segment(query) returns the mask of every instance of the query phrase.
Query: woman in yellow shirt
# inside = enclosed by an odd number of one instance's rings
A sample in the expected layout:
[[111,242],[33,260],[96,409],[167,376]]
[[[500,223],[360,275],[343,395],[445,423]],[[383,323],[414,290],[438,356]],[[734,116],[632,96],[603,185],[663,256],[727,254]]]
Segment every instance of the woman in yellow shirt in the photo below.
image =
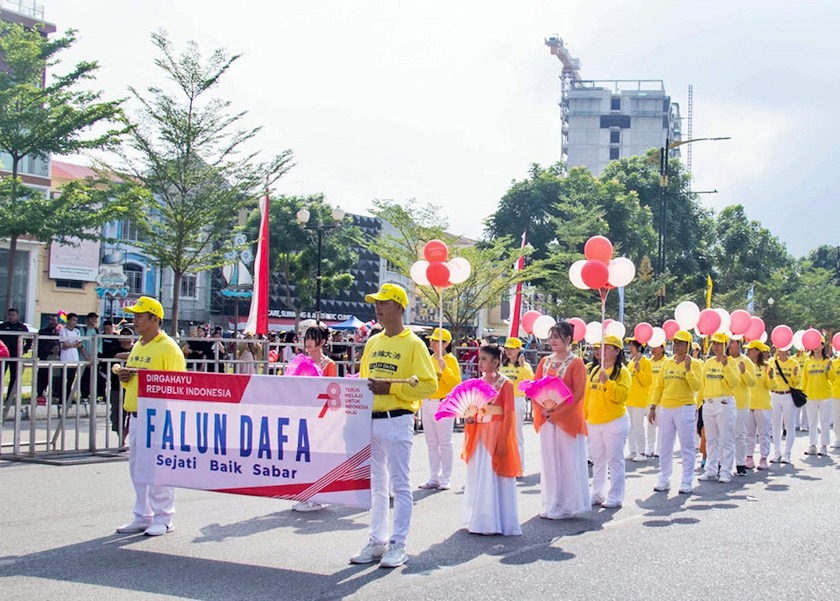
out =
[[[805,360],[803,368],[803,388],[808,398],[806,405],[809,427],[809,447],[805,454],[825,456],[828,454],[827,447],[830,441],[830,423],[832,415],[831,386],[829,373],[832,364],[827,354],[827,346],[823,338],[821,345],[812,351],[809,357]],[[820,448],[817,450],[817,428],[819,422]]]
[[737,384],[733,389],[736,407],[735,438],[735,476],[747,476],[746,460],[747,454],[747,424],[749,416],[749,404],[752,388],[756,385],[754,369],[749,360],[741,354],[740,341],[734,339],[729,341],[727,352],[730,359],[736,363],[739,369],[739,379]]
[[[789,356],[788,350],[777,350],[777,355],[769,361],[768,376],[771,382],[772,425],[774,454],[770,462],[790,463],[792,450],[796,435],[795,426],[795,419],[799,409],[794,405],[789,387],[798,388],[800,383],[800,366],[796,359]],[[782,451],[783,427],[786,433],[784,455]],[[787,381],[779,374],[780,370],[784,375]]]
[[[645,456],[649,458],[659,457],[661,446],[661,437],[659,433],[659,422],[655,414],[651,417],[649,411],[646,427],[646,445]],[[667,357],[665,353],[665,348],[664,344],[657,347],[650,347],[651,355],[651,363],[652,381],[655,383]]]
[[628,339],[631,358],[628,366],[631,376],[631,385],[626,404],[629,418],[628,451],[626,458],[636,462],[642,462],[646,460],[645,453],[645,442],[646,414],[650,399],[653,377],[651,361],[644,354],[644,346],[632,337]]
[[522,472],[525,473],[524,436],[523,430],[525,417],[527,412],[527,400],[525,394],[517,387],[520,382],[534,379],[534,373],[530,364],[526,361],[522,350],[523,344],[519,338],[509,337],[504,344],[504,351],[500,373],[510,380],[514,389],[514,398],[516,413],[516,429]]
[[[593,505],[600,505],[605,508],[620,508],[623,502],[625,493],[625,465],[623,453],[629,429],[629,420],[626,409],[626,401],[631,385],[630,371],[624,366],[623,344],[621,339],[615,336],[606,336],[604,340],[604,364],[602,369],[597,344],[587,382],[584,408],[589,430],[590,456],[593,466],[591,501]],[[609,467],[610,487],[605,497],[607,473]]]
[[[769,367],[765,361],[770,348],[758,340],[753,340],[745,347],[753,368],[756,382],[751,391],[749,405],[749,418],[747,422],[747,445],[746,468],[751,469],[756,468],[760,470],[768,469],[767,460],[769,456],[771,445],[771,430],[770,425],[772,408],[770,397],[770,380],[768,375]],[[756,439],[758,439],[760,458],[759,463],[755,465],[754,458]]]

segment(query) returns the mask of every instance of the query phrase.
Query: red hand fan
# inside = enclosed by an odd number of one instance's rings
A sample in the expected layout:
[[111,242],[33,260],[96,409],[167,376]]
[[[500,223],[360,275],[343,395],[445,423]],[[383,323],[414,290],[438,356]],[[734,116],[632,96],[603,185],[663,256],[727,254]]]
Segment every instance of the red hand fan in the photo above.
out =
[[449,417],[467,418],[475,416],[479,410],[497,396],[497,392],[493,386],[481,379],[473,379],[464,381],[455,387],[451,392],[440,404],[434,419],[438,420]]
[[526,393],[533,402],[545,409],[551,409],[563,403],[571,403],[573,400],[573,395],[562,379],[555,376],[546,376],[535,381],[527,390]]

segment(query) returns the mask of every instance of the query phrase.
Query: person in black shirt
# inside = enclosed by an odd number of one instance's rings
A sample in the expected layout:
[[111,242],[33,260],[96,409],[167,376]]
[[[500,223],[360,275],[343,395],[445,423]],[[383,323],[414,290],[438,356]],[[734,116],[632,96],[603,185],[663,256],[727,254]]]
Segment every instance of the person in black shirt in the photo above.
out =
[[[12,359],[18,358],[27,352],[31,346],[31,340],[27,340],[21,345],[21,337],[20,333],[28,333],[27,327],[19,321],[19,311],[14,308],[8,308],[6,315],[6,321],[0,324],[0,331],[7,332],[19,332],[15,334],[0,335],[0,338],[8,348],[9,352],[9,357]],[[11,393],[15,388],[18,376],[18,368],[17,361],[6,361],[6,371],[10,371],[9,385],[7,390],[6,397],[7,402]]]
[[[46,327],[40,329],[38,332],[39,337],[36,351],[39,361],[47,361],[58,341],[56,338],[49,339],[41,337],[56,337],[60,334],[57,328],[58,324],[58,317],[51,314],[48,318],[48,323]],[[37,396],[43,398],[48,388],[50,372],[50,368],[39,368],[37,378]]]

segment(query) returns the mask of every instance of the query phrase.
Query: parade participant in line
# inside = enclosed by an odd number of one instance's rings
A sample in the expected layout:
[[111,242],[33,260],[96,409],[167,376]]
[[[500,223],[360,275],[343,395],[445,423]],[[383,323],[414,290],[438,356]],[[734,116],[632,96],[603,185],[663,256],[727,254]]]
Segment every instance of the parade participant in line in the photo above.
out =
[[479,534],[521,535],[515,477],[522,475],[515,430],[516,418],[513,384],[506,377],[499,373],[502,351],[495,343],[480,347],[478,364],[483,380],[499,392],[494,400],[480,410],[479,414],[466,420],[464,432],[464,446],[462,457],[467,462],[467,474],[464,492],[463,519],[469,532]]
[[[806,405],[795,409],[795,426],[796,431],[809,431],[810,427],[808,416],[808,410]],[[799,364],[800,383],[804,390],[804,367],[808,354],[802,349],[797,349],[793,357]]]
[[450,488],[454,454],[452,438],[455,418],[434,419],[441,402],[461,380],[460,368],[456,359],[451,352],[452,335],[447,329],[435,328],[429,339],[429,345],[432,352],[431,358],[437,377],[437,390],[428,398],[423,400],[421,409],[423,430],[428,449],[430,472],[430,478],[419,488],[446,490]]
[[649,404],[653,377],[651,361],[644,354],[644,346],[632,337],[628,339],[631,357],[628,367],[631,375],[631,384],[626,403],[629,418],[628,451],[626,458],[636,462],[642,462],[646,460],[645,453],[645,441],[646,415]]
[[711,350],[713,356],[704,362],[701,389],[697,397],[703,405],[703,418],[706,437],[707,460],[704,473],[697,479],[703,481],[715,480],[725,483],[731,482],[735,453],[735,426],[737,417],[734,390],[746,368],[732,360],[724,353],[729,340],[725,334],[718,333],[711,336]]
[[[749,409],[749,418],[747,422],[746,446],[747,452],[745,464],[748,469],[755,467],[760,470],[768,469],[767,460],[769,456],[771,444],[770,425],[772,409],[770,397],[770,382],[766,360],[766,354],[769,350],[768,346],[758,340],[753,340],[745,347],[754,369],[756,384],[751,390]],[[758,440],[760,459],[757,465],[754,461],[754,454],[756,442],[756,437]]]
[[[830,437],[830,423],[832,411],[830,374],[831,366],[826,343],[822,337],[821,345],[812,351],[804,363],[803,374],[803,387],[808,399],[805,407],[807,411],[809,427],[809,447],[805,454],[826,456]],[[818,428],[819,424],[820,447],[817,449]]]
[[[798,409],[794,404],[790,391],[791,387],[798,388],[801,380],[800,366],[797,360],[789,356],[787,349],[783,350],[778,349],[775,357],[769,361],[768,375],[771,381],[772,425],[774,454],[770,462],[790,463],[792,451],[796,435],[795,425],[796,413]],[[782,448],[783,428],[786,432],[785,450],[782,454]]]
[[[599,345],[595,345],[594,360],[589,372],[585,396],[585,415],[588,426],[589,443],[593,468],[591,503],[605,508],[620,508],[623,502],[625,491],[625,465],[623,453],[630,425],[625,404],[631,385],[631,373],[624,365],[623,344],[621,339],[615,336],[605,336],[604,341],[604,366],[600,365]],[[605,494],[607,472],[609,468],[610,490]]]
[[[737,383],[733,390],[736,408],[736,419],[734,432],[735,448],[735,476],[747,476],[746,462],[747,454],[747,424],[749,417],[749,404],[752,389],[756,384],[754,365],[750,365],[750,360],[741,355],[740,341],[732,339],[729,343],[727,351],[729,358],[737,364],[740,375]],[[753,447],[756,438],[753,438]]]
[[[320,368],[322,376],[327,377],[337,377],[337,370],[335,362],[323,352],[325,346],[329,339],[329,330],[325,324],[317,324],[307,328],[304,334],[304,350],[312,361]],[[300,501],[292,507],[292,510],[299,512],[309,512],[321,510],[324,506],[320,503],[312,501]]]
[[[369,542],[350,561],[357,564],[378,563],[380,567],[391,568],[403,565],[407,560],[405,546],[410,524],[413,502],[410,478],[410,460],[414,429],[414,416],[421,400],[432,394],[437,388],[437,379],[426,345],[403,322],[403,316],[408,304],[408,297],[404,289],[396,284],[386,283],[375,293],[366,295],[364,300],[374,304],[377,321],[384,327],[383,331],[367,339],[361,360],[360,377],[369,379],[368,388],[374,393],[371,433],[371,521]],[[394,494],[393,530],[389,536],[389,492]],[[417,384],[388,382],[391,379],[407,379],[417,376]]]
[[534,426],[540,437],[541,459],[541,474],[540,483],[543,510],[539,516],[549,519],[565,519],[589,510],[590,506],[586,444],[587,429],[583,411],[586,382],[586,369],[582,360],[570,351],[574,329],[567,321],[561,321],[550,328],[548,341],[553,353],[541,359],[535,374],[535,379],[550,375],[561,378],[573,394],[572,402],[562,404],[551,410],[534,409]]
[[134,533],[143,532],[149,536],[158,536],[173,531],[172,518],[174,512],[175,488],[167,486],[156,486],[138,483],[136,479],[138,450],[142,442],[138,437],[137,411],[138,403],[138,369],[181,372],[186,371],[186,363],[182,350],[176,342],[161,330],[164,310],[160,302],[151,297],[141,296],[133,306],[125,307],[124,310],[134,315],[134,329],[139,338],[132,347],[125,366],[119,370],[119,380],[125,389],[124,402],[124,411],[129,414],[129,469],[136,496],[133,512],[134,520],[116,529],[120,533]]
[[516,412],[516,429],[522,472],[525,473],[524,436],[523,430],[525,417],[527,413],[527,401],[525,393],[518,388],[519,382],[533,379],[534,375],[532,367],[525,359],[522,342],[519,338],[508,337],[504,345],[504,354],[502,358],[502,365],[500,372],[510,380],[514,388]]
[[831,362],[831,368],[829,371],[829,378],[832,383],[832,417],[835,441],[831,448],[836,449],[840,449],[840,361],[835,358]]
[[[649,458],[658,457],[660,453],[661,446],[661,434],[659,431],[659,423],[656,415],[652,416],[648,415],[646,438],[646,447],[645,456]],[[650,347],[651,353],[651,371],[652,381],[655,383],[666,358],[664,343],[657,347]]]
[[649,412],[649,421],[659,420],[661,444],[660,461],[660,473],[653,491],[662,492],[670,491],[670,482],[673,469],[673,457],[675,438],[679,438],[682,457],[682,475],[679,493],[689,495],[692,491],[693,472],[696,455],[694,435],[696,399],[695,394],[700,390],[702,383],[701,361],[693,360],[687,353],[692,340],[691,334],[683,329],[674,333],[673,342],[674,357],[664,359],[654,385]]

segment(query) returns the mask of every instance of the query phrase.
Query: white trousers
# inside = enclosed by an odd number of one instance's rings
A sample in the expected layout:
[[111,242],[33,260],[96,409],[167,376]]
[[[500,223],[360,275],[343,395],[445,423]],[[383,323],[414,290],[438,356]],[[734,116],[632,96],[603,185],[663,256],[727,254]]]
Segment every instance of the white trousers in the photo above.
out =
[[820,444],[827,446],[830,441],[830,422],[832,415],[832,403],[831,399],[814,400],[809,399],[805,406],[807,411],[809,427],[809,439],[810,445],[816,446],[818,437],[817,426],[819,424]]
[[424,434],[428,449],[430,471],[429,482],[449,485],[453,467],[453,439],[454,418],[445,418],[438,421],[434,416],[438,409],[441,399],[423,399],[421,413]]
[[[591,499],[605,499],[609,504],[623,503],[625,492],[625,461],[623,452],[629,429],[630,420],[626,413],[619,418],[603,424],[588,424],[589,434],[591,459],[593,463],[593,473]],[[609,469],[610,489],[605,495],[607,474]]]
[[776,455],[782,455],[782,433],[783,429],[786,431],[785,446],[784,454],[789,457],[791,455],[796,434],[795,429],[795,420],[798,409],[794,404],[790,394],[782,394],[771,392],[772,414],[772,426],[773,444]]
[[703,418],[706,440],[707,461],[705,471],[708,476],[716,477],[720,468],[720,475],[731,475],[734,466],[735,446],[735,427],[737,419],[734,397],[730,396],[704,400],[703,409]]
[[656,411],[661,445],[659,461],[660,465],[660,472],[657,485],[665,487],[669,486],[673,470],[673,458],[675,442],[678,436],[680,442],[682,459],[682,468],[681,487],[690,487],[693,480],[693,474],[696,457],[696,449],[694,443],[694,438],[696,426],[695,413],[695,405],[691,404],[675,408],[667,408],[661,407]]
[[742,409],[736,409],[736,418],[734,434],[735,452],[735,466],[744,466],[746,461],[747,449],[747,424],[749,420],[749,407]]
[[552,423],[545,422],[539,432],[541,451],[541,475],[540,480],[541,498],[543,509],[542,516],[551,519],[564,519],[590,510],[589,481],[586,450],[586,436],[580,435],[573,437]]
[[[370,537],[377,543],[389,542],[404,545],[409,531],[413,502],[410,478],[410,458],[413,441],[414,415],[408,414],[392,418],[372,419],[371,434],[371,516]],[[394,507],[393,528],[390,537],[388,532],[389,512],[389,492],[394,494]]]
[[755,451],[756,438],[758,442],[760,457],[765,459],[769,456],[771,445],[771,418],[772,410],[764,409],[749,410],[749,417],[747,421],[747,455],[752,457]]
[[515,397],[516,427],[516,432],[521,463],[522,474],[525,475],[525,463],[524,440],[524,431],[523,431],[526,412],[526,399],[523,395],[522,397]]
[[646,438],[646,421],[647,409],[643,407],[627,407],[629,422],[628,445],[628,455],[639,455],[647,453],[645,444]]
[[662,442],[661,437],[661,432],[658,432],[660,423],[659,418],[659,412],[658,410],[653,424],[646,420],[646,445],[645,454],[651,456],[655,454],[661,455]]
[[840,446],[840,398],[832,398],[833,416],[833,425],[835,437],[835,444]]
[[167,486],[155,486],[138,483],[135,478],[137,467],[137,453],[142,443],[138,438],[140,428],[138,418],[132,415],[129,419],[129,431],[128,435],[129,447],[129,470],[136,496],[133,512],[136,519],[169,525],[175,512],[174,506],[175,498],[175,488]]

